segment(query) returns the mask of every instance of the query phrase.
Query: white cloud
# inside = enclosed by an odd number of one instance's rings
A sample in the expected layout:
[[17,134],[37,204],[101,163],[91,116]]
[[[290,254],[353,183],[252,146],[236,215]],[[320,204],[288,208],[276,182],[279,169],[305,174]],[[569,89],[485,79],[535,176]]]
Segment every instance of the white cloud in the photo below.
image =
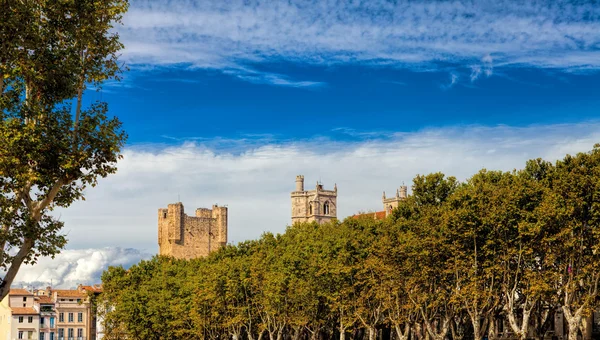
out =
[[289,193],[294,187],[295,175],[305,174],[307,188],[311,188],[317,180],[322,180],[325,186],[331,188],[336,182],[339,189],[339,217],[343,218],[362,210],[379,209],[381,192],[395,190],[402,182],[409,183],[416,174],[440,171],[464,179],[483,167],[507,170],[522,167],[527,159],[540,157],[553,161],[570,152],[590,150],[595,142],[600,141],[600,122],[577,124],[532,126],[524,128],[506,127],[461,127],[425,130],[412,133],[371,134],[342,128],[334,133],[351,133],[360,142],[341,142],[322,137],[301,141],[278,141],[271,136],[261,139],[223,140],[190,142],[174,146],[149,145],[128,148],[116,174],[100,181],[98,186],[87,191],[86,201],[78,202],[68,209],[59,211],[70,240],[69,248],[96,248],[110,246],[139,249],[150,254],[157,253],[157,209],[179,200],[184,203],[187,212],[192,213],[197,207],[210,207],[215,203],[229,205],[229,240],[235,242],[258,237],[263,231],[283,232],[290,221]]
[[[133,2],[124,20],[125,24],[119,31],[126,46],[124,56],[129,62],[162,65],[189,63],[196,66],[225,69],[262,61],[287,61],[316,64],[360,62],[387,63],[391,62],[409,67],[418,67],[430,63],[456,63],[465,66],[481,62],[485,64],[494,60],[495,66],[519,65],[565,69],[597,69],[600,65],[600,7],[593,2],[572,3],[565,0],[550,0],[517,2],[510,0],[482,1],[418,1],[394,3],[384,0],[346,2],[333,0],[294,0],[289,2],[257,0],[205,1],[140,0]],[[485,73],[492,73],[487,67]]]
[[284,75],[273,73],[263,72],[259,72],[245,68],[243,69],[229,69],[224,71],[224,73],[232,75],[242,80],[257,84],[266,84],[286,87],[305,88],[310,88],[321,87],[327,85],[323,82],[311,81],[301,81],[293,80]]
[[42,258],[34,265],[23,265],[20,270],[12,287],[44,288],[47,286],[51,286],[55,288],[76,288],[78,284],[91,284],[100,283],[100,279],[102,272],[110,266],[115,266],[122,265],[126,268],[133,264],[138,262],[143,259],[148,259],[152,255],[133,249],[111,248],[92,249],[65,250],[54,259],[48,258]]
[[[451,88],[456,84],[457,84],[459,79],[459,75],[456,73],[452,72],[450,75],[450,82],[447,84],[443,84],[439,87],[442,88],[440,89],[447,90]],[[478,74],[474,77],[475,76],[471,75],[471,81],[473,82],[478,76]]]
[[17,281],[42,286],[52,280],[55,286],[73,287],[77,284],[98,282],[101,272],[109,265],[122,264],[126,266],[157,253],[157,210],[179,200],[183,201],[187,214],[199,207],[210,207],[215,203],[229,206],[229,242],[258,238],[263,231],[283,232],[290,221],[291,209],[289,195],[295,186],[295,175],[304,174],[308,190],[320,179],[328,189],[338,185],[338,217],[343,218],[361,211],[381,210],[381,191],[393,192],[403,183],[410,184],[415,175],[440,171],[464,180],[482,168],[508,170],[523,167],[526,160],[539,157],[549,160],[561,159],[565,154],[590,150],[600,139],[600,122],[587,122],[578,124],[542,125],[519,128],[506,126],[487,127],[471,126],[425,130],[411,133],[387,132],[363,132],[345,128],[335,129],[334,133],[347,134],[360,142],[341,142],[322,137],[301,141],[278,141],[272,136],[248,136],[238,140],[219,139],[208,141],[199,140],[174,146],[147,145],[128,148],[116,174],[100,181],[98,186],[87,191],[86,201],[78,202],[68,209],[59,211],[69,238],[68,250],[59,255],[56,260],[42,259],[38,265],[22,267]]

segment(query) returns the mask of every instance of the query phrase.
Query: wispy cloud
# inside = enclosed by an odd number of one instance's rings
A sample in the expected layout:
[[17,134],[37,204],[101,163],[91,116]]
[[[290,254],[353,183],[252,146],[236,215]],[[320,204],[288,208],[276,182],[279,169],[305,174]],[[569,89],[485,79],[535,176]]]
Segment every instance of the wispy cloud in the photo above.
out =
[[[124,57],[131,63],[163,65],[186,63],[200,67],[223,69],[262,62],[283,61],[317,64],[348,63],[362,62],[399,65],[416,69],[434,67],[439,62],[464,66],[478,65],[484,74],[491,74],[492,67],[525,67],[554,68],[570,71],[586,71],[600,69],[600,7],[593,1],[573,2],[565,0],[521,1],[504,0],[464,1],[416,1],[395,3],[384,0],[349,2],[329,0],[295,0],[287,2],[275,2],[262,0],[202,1],[138,0],[133,3],[125,19],[125,26],[119,29],[126,46]],[[287,86],[289,81],[260,79],[264,82]]]
[[459,79],[459,75],[457,73],[453,72],[449,75],[450,80],[449,83],[440,85],[440,88],[443,90],[448,90],[455,86],[454,85],[458,83]]
[[275,85],[277,86],[301,88],[316,88],[326,86],[327,83],[315,81],[302,81],[294,80],[287,76],[281,74],[266,72],[260,72],[252,70],[248,68],[241,69],[229,69],[224,71],[224,73],[232,75],[242,80],[257,84]]

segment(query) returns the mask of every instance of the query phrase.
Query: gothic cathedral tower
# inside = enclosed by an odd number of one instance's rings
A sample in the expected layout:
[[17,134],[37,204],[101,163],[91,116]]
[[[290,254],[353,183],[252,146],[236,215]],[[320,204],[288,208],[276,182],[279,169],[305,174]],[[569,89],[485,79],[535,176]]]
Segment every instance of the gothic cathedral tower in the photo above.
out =
[[315,190],[304,191],[304,176],[300,175],[296,177],[296,189],[291,193],[292,213],[292,224],[300,222],[309,222],[316,221],[320,224],[325,223],[337,218],[337,185],[334,185],[334,190],[324,190],[322,184],[317,182]]

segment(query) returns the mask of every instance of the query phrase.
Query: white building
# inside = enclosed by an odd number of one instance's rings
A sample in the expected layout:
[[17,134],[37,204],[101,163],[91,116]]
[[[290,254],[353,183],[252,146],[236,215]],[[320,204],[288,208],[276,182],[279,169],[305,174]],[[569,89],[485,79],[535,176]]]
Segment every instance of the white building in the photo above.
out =
[[39,305],[34,304],[34,294],[24,289],[11,289],[8,296],[0,304],[0,340],[12,340],[23,339],[40,340],[39,335],[40,316]]

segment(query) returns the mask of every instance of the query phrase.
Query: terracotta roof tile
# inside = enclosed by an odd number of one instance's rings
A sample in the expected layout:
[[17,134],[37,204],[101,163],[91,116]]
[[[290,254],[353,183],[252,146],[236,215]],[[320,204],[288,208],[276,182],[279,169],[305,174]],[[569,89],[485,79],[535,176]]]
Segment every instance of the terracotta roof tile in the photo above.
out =
[[352,216],[353,219],[357,219],[365,217],[373,218],[377,220],[382,220],[386,218],[386,212],[384,211],[378,211],[380,212],[368,213],[367,213],[355,215]]
[[82,286],[80,287],[86,291],[97,293],[99,293],[103,291],[102,287],[101,285],[97,285],[91,286],[87,285],[89,286]]
[[38,299],[40,304],[53,304],[54,302],[51,297],[47,296],[37,296]]
[[39,314],[34,308],[28,307],[11,307],[12,313],[14,315],[34,315]]
[[53,292],[56,292],[59,298],[60,297],[84,297],[88,296],[84,293],[76,290],[53,290]]
[[34,294],[30,292],[25,289],[10,289],[9,294],[10,295],[25,295],[29,296]]
[[387,218],[386,217],[386,212],[384,211],[378,211],[380,212],[376,212],[375,215],[376,215],[375,218],[379,220]]

